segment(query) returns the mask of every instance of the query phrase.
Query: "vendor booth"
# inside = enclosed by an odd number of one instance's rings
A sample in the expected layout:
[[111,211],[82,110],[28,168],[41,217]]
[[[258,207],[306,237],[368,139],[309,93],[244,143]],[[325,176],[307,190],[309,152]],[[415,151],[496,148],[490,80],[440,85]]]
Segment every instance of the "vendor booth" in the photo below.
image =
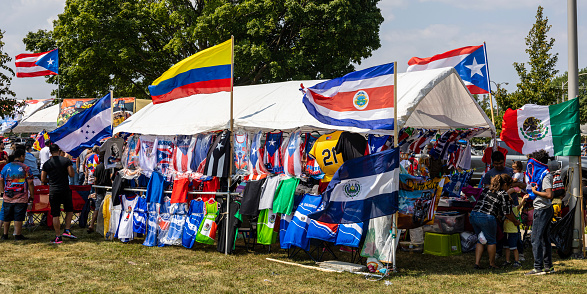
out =
[[18,133],[38,133],[42,131],[42,130],[51,131],[57,128],[57,118],[59,111],[59,105],[53,105],[40,110],[29,117],[22,120],[11,132]]

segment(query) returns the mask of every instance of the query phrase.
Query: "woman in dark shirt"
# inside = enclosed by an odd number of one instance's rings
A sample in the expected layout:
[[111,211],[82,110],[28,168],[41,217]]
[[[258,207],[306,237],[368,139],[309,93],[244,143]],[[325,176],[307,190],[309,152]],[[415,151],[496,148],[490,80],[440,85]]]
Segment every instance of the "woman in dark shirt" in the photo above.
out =
[[[509,175],[504,174],[494,176],[491,180],[489,188],[484,189],[470,216],[470,221],[478,237],[481,233],[485,236],[489,258],[490,268],[498,268],[495,263],[497,223],[498,216],[505,216],[517,226],[521,223],[515,217],[512,212],[510,198],[508,195],[516,191],[511,187],[513,180]],[[481,269],[480,262],[482,254],[484,250],[484,245],[478,240],[475,253],[475,269]]]

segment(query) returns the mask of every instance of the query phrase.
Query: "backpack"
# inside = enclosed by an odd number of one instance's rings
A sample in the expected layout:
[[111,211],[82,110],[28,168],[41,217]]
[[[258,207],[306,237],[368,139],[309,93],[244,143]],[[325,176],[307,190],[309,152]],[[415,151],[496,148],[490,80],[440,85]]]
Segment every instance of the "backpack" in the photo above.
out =
[[561,175],[560,170],[554,173],[553,177],[553,181],[552,190],[554,197],[564,197],[566,193],[565,188]]

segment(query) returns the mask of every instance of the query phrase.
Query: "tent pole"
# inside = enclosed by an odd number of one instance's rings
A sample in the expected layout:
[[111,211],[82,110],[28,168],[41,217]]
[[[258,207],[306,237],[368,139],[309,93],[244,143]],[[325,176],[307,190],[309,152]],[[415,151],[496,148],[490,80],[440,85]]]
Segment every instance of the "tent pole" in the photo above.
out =
[[[229,160],[232,161],[233,159],[233,129],[234,125],[233,112],[233,89],[234,81],[233,83],[234,69],[234,37],[235,36],[231,35],[231,81],[230,104],[230,155]],[[230,201],[230,190],[232,183],[232,169],[233,163],[230,163],[229,166],[227,194],[227,206],[226,225],[225,248],[225,255],[229,254],[228,253],[229,239]]]
[[[398,107],[397,106],[398,97],[397,96],[397,62],[394,62],[394,105],[393,103],[394,109],[394,147],[398,149],[398,130],[397,111]],[[394,212],[392,220],[392,248],[393,252],[392,253],[393,271],[397,272],[396,261],[397,235],[398,230],[397,229],[397,222],[398,212]]]
[[111,129],[113,132],[114,126],[114,121],[113,108],[114,100],[113,96],[113,92],[111,89],[110,94],[111,98],[110,96],[111,102],[110,100],[111,117]]
[[495,126],[494,109],[493,104],[493,100],[492,95],[490,90],[489,93],[490,103],[491,113],[491,117],[493,125]]

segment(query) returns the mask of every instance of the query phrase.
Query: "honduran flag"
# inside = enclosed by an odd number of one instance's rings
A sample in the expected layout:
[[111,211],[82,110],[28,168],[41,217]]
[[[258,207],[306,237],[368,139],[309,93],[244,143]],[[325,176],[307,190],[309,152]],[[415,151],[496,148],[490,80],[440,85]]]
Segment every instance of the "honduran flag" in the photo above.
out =
[[207,94],[231,90],[231,68],[233,51],[232,40],[229,40],[216,46],[201,51],[179,62],[173,66],[157,79],[148,88],[154,104],[162,103],[197,94]]
[[20,54],[15,57],[16,74],[17,78],[34,77],[41,76],[54,75],[58,75],[58,49],[55,49],[47,52],[37,53],[26,53]]
[[295,131],[289,138],[288,144],[283,156],[284,158],[284,168],[285,174],[291,177],[300,177],[302,173],[301,154],[301,131]]
[[342,77],[323,82],[306,89],[301,86],[304,93],[303,102],[309,113],[322,123],[338,126],[349,126],[367,129],[375,129],[392,130],[394,126],[394,77],[395,71],[393,62],[350,73]]
[[327,223],[354,223],[363,222],[370,219],[395,213],[398,209],[399,173],[399,148],[392,148],[387,150],[346,161],[337,171],[322,196],[323,209],[309,215],[310,218]]
[[477,46],[469,46],[456,49],[426,58],[412,57],[408,62],[408,66],[407,72],[449,67],[454,67],[459,74],[471,94],[487,94],[490,90],[486,51],[485,44]]
[[190,135],[181,135],[176,137],[176,143],[175,147],[173,151],[173,166],[176,172],[191,172],[191,164],[193,160],[194,149],[196,144],[196,138]]
[[580,134],[579,105],[578,97],[573,99],[559,104],[547,106],[541,106],[533,104],[526,104],[520,109],[515,110],[509,109],[504,114],[500,138],[511,148],[523,154],[529,154],[542,148],[552,156],[580,156],[580,146],[581,138]]

